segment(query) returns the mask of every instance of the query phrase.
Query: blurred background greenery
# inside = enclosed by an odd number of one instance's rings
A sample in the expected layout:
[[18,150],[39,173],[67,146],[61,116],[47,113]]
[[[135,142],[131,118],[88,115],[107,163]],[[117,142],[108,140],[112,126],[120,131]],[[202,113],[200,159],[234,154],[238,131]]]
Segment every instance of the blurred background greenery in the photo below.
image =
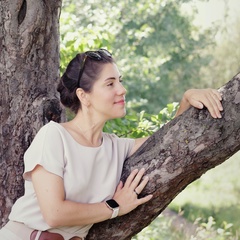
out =
[[[104,131],[113,132],[120,136],[139,137],[151,134],[173,117],[182,95],[188,88],[219,88],[240,71],[240,29],[239,0],[114,0],[63,0],[63,6],[60,21],[60,38],[61,70],[62,74],[68,62],[79,52],[101,48],[106,48],[113,53],[123,77],[124,84],[127,89],[127,106],[128,114],[125,118],[112,121],[106,124]],[[240,232],[240,206],[239,202],[240,186],[238,179],[239,164],[238,160],[240,156],[236,155],[225,163],[210,171],[192,184],[179,195],[168,207],[192,223],[197,222],[197,232],[191,239],[206,239],[229,240],[237,239]],[[188,239],[179,231],[173,231],[170,219],[161,215],[151,224],[133,239]],[[72,118],[72,114],[68,112],[68,117]]]

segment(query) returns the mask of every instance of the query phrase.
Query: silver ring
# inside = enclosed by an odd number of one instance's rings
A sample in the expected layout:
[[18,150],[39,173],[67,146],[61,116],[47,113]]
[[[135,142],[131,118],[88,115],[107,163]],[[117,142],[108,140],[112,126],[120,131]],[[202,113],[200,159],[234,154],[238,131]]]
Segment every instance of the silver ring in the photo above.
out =
[[139,192],[138,194],[134,188],[134,192],[138,197],[139,194]]

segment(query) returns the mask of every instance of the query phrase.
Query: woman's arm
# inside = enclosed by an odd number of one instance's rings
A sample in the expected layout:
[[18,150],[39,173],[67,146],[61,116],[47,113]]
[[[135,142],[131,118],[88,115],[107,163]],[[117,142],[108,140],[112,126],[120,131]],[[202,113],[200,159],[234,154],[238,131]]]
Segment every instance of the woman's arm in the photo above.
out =
[[[104,202],[90,204],[86,204],[65,200],[64,184],[62,178],[45,170],[41,165],[37,165],[32,172],[31,176],[33,184],[40,207],[41,211],[46,222],[51,227],[83,225],[97,223],[111,218],[112,212],[106,205]],[[134,170],[128,178],[124,186],[120,183],[113,198],[117,201],[120,207],[119,212],[119,216],[128,213],[138,206],[148,201],[152,198],[152,194],[138,200],[136,193],[133,192],[136,187],[140,193],[147,183],[149,178],[145,177],[141,184],[140,182],[145,172],[143,168],[141,171]]]
[[133,147],[129,155],[130,156],[135,153],[138,149],[149,137],[149,136],[145,137],[135,139],[135,142]]

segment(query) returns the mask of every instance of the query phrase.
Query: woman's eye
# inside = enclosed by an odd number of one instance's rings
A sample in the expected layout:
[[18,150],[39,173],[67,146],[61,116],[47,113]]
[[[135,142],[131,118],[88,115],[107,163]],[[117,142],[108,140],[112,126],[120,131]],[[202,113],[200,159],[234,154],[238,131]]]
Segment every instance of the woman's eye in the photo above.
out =
[[107,86],[112,86],[113,84],[113,82],[109,83],[108,82]]

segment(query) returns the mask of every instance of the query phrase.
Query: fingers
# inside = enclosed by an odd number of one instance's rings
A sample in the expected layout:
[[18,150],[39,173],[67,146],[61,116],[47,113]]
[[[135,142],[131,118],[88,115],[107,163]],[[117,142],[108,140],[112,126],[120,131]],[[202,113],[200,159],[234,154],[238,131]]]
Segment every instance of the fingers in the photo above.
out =
[[117,187],[116,191],[120,191],[123,187],[123,183],[124,182],[120,181]]
[[152,195],[148,195],[139,199],[138,198],[139,204],[139,205],[143,204],[147,202],[152,199],[153,195],[151,194]]
[[218,109],[218,110],[222,111],[223,109],[221,102],[222,101],[222,97],[221,92],[220,94],[217,90],[211,89],[211,90],[213,94],[212,96]]
[[193,99],[190,100],[191,105],[196,108],[201,109],[203,109],[204,105],[203,103],[198,100],[193,98]]
[[136,187],[135,187],[134,191],[138,194],[140,194],[144,188],[147,184],[149,180],[149,178],[150,177],[147,176],[143,177],[143,178],[140,184]]
[[190,104],[195,107],[199,109],[201,109],[205,106],[208,110],[213,118],[221,118],[221,112],[223,109],[221,102],[222,98],[221,94],[216,90],[214,89],[192,89],[188,91],[187,97]]
[[210,89],[208,94],[207,97],[208,102],[205,104],[208,109],[210,113],[213,118],[221,118],[221,112],[223,109],[221,102],[222,98],[220,93],[216,90]]
[[130,193],[134,193],[138,196],[142,191],[147,184],[149,180],[149,178],[148,176],[144,176],[145,170],[144,168],[143,168],[138,171],[138,169],[133,170],[127,179],[124,187],[127,188]]
[[133,191],[137,186],[142,178],[144,174],[145,170],[144,168],[143,168],[139,170],[137,169],[133,170],[129,176],[126,181],[125,186],[130,188],[130,186]]
[[138,197],[139,193],[140,194],[147,184],[149,180],[149,176],[144,176],[145,170],[144,168],[140,169],[141,170],[136,169],[131,172],[124,185],[122,185],[122,183],[119,184],[113,197],[119,204],[120,205],[120,209],[119,214],[122,215],[127,213],[131,211],[141,204],[145,203],[151,199],[153,195],[149,195],[139,198]]
[[[143,168],[139,170],[140,171],[135,170],[129,175],[132,176],[129,178],[133,181],[130,183],[128,183],[129,191],[135,194],[138,199],[138,197],[139,193],[140,194],[147,184],[149,180],[149,177],[147,176],[143,176],[145,172],[145,169]],[[140,201],[139,205],[140,204],[144,203],[145,201],[149,201],[150,198],[151,200],[152,195],[148,195],[150,196],[148,198],[144,197],[144,199]],[[136,174],[134,178],[131,177],[135,174]],[[136,173],[137,171],[137,175]],[[141,197],[140,199],[142,199]]]

